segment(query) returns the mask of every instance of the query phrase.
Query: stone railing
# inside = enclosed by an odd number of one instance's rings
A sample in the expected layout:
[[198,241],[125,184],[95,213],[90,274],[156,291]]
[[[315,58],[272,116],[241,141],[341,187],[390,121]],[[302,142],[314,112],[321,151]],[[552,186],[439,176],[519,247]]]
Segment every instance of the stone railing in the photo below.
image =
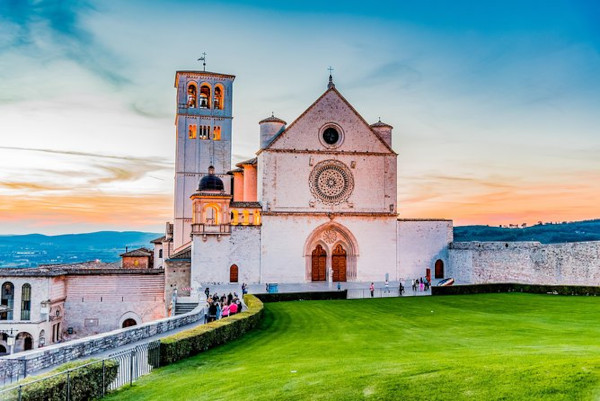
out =
[[47,368],[56,366],[79,358],[91,356],[158,335],[200,321],[204,321],[205,313],[205,306],[199,306],[192,311],[186,314],[162,319],[134,326],[66,342],[52,345],[38,349],[0,357],[0,385],[31,374]]

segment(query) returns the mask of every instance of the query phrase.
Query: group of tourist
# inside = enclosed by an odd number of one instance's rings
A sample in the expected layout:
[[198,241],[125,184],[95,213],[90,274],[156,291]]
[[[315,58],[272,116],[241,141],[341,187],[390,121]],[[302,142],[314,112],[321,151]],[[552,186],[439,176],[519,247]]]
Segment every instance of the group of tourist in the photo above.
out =
[[430,286],[430,282],[429,282],[426,277],[424,280],[422,276],[421,278],[412,280],[412,288],[413,292],[417,292],[418,291],[422,292],[424,291],[428,291]]
[[208,311],[206,317],[206,321],[210,322],[231,316],[236,314],[242,312],[242,303],[236,292],[220,296],[217,294],[210,295],[210,291],[207,287],[205,291],[207,298]]

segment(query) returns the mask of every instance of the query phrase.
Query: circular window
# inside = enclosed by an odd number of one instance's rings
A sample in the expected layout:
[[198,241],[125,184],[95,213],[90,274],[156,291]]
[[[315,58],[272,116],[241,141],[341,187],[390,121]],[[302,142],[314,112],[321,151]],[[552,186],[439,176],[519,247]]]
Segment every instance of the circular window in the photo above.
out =
[[318,199],[324,203],[329,204],[338,204],[347,200],[353,190],[354,183],[351,171],[343,163],[336,160],[327,160],[317,164],[311,173],[309,182],[311,193]]
[[334,123],[326,123],[319,131],[319,139],[322,145],[328,148],[334,148],[339,146],[342,144],[344,137],[343,131],[340,126]]
[[335,128],[331,127],[327,127],[323,133],[323,139],[327,144],[332,145],[336,144],[337,143],[339,139],[339,134],[338,132]]

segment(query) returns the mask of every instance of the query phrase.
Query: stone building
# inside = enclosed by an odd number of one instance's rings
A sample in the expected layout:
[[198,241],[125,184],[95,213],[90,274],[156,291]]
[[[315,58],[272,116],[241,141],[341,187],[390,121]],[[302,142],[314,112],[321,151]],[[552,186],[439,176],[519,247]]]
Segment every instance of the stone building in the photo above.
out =
[[0,301],[0,354],[34,349],[69,339],[81,337],[139,324],[165,317],[166,313],[164,298],[164,271],[160,269],[131,269],[121,268],[117,265],[97,262],[89,262],[69,265],[49,265],[36,268],[0,269],[1,294]]
[[[288,283],[398,280],[425,276],[442,278],[448,261],[448,246],[452,241],[452,221],[431,219],[413,220],[398,219],[397,186],[397,154],[392,148],[392,126],[379,121],[369,125],[336,88],[331,78],[325,92],[290,124],[272,115],[259,122],[260,147],[255,157],[231,167],[233,75],[202,71],[177,71],[175,83],[177,90],[177,128],[174,223],[167,225],[166,235],[155,243],[155,267],[164,262],[167,300],[174,289],[194,292],[208,283],[258,283],[275,282]],[[199,103],[194,95],[201,87],[210,100]],[[220,89],[219,97],[211,97],[215,87]],[[165,262],[156,257],[158,251]]]

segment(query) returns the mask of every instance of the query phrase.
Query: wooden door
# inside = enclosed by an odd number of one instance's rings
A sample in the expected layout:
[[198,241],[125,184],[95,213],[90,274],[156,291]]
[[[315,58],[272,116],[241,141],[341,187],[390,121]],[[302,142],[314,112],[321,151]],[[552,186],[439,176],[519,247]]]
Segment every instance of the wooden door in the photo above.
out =
[[315,249],[313,250],[312,255],[312,281],[326,281],[326,253],[324,249],[323,249],[321,245],[317,245]]
[[239,282],[238,281],[238,266],[234,264],[230,268],[230,282],[235,283]]
[[345,282],[346,280],[346,252],[342,246],[339,243],[335,248],[333,252],[332,259],[332,279],[335,283],[340,281]]
[[435,263],[435,279],[444,278],[444,265],[442,260],[438,259]]

